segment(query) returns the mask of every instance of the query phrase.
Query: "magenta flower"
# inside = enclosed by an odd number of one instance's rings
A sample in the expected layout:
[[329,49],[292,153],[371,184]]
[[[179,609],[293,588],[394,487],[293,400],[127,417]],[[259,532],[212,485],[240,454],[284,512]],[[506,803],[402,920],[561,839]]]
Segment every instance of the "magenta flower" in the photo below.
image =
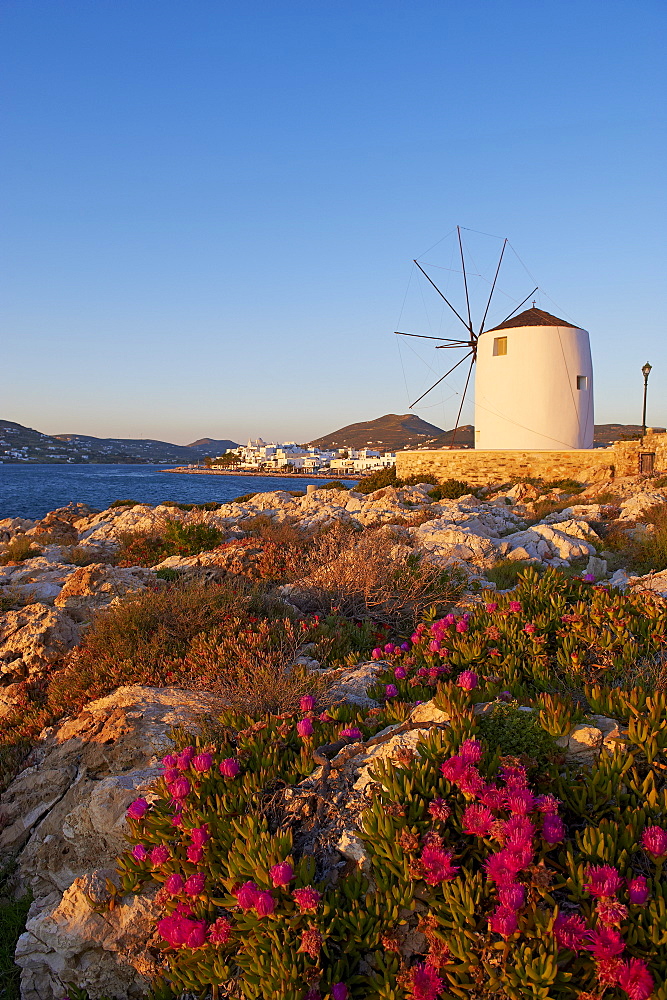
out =
[[394,675],[397,680],[404,680],[407,676],[407,670],[403,667],[399,665],[394,668]]
[[506,792],[492,785],[488,785],[481,793],[479,797],[482,803],[492,809],[496,810],[504,808],[506,801]]
[[502,834],[505,844],[511,846],[525,846],[530,847],[536,830],[535,825],[526,814],[517,814],[502,823]]
[[181,875],[177,873],[173,873],[169,875],[164,884],[165,890],[172,895],[178,895],[183,889],[184,881]]
[[321,899],[321,894],[311,886],[293,890],[293,897],[301,913],[317,911],[316,910]]
[[444,762],[441,766],[441,772],[446,779],[453,783],[457,782],[462,776],[470,765],[460,755],[453,755]]
[[164,768],[169,768],[176,767],[176,756],[170,754],[163,756],[161,763]]
[[608,865],[603,866],[593,866],[589,868],[587,874],[588,882],[583,884],[584,889],[597,898],[614,896],[623,884],[623,880],[615,868]]
[[589,573],[585,573],[582,577],[583,582],[592,583],[594,583],[596,578],[594,574]]
[[384,647],[384,652],[388,654],[389,654],[393,653],[396,649],[397,647],[392,643],[387,643]]
[[194,770],[200,773],[203,773],[207,771],[211,768],[213,761],[213,757],[211,753],[206,752],[197,755],[193,757],[191,763]]
[[498,602],[490,602],[485,604],[485,609],[488,613],[492,613],[496,611],[498,607]]
[[209,927],[208,934],[209,943],[225,945],[229,941],[232,931],[232,924],[224,917],[220,917]]
[[174,913],[158,921],[157,926],[158,931],[165,941],[174,948],[186,946],[194,949],[200,947],[206,942],[207,928],[206,920],[194,921],[178,913]]
[[623,952],[624,948],[624,942],[619,932],[606,927],[602,927],[594,931],[590,931],[588,935],[589,942],[588,949],[597,961],[613,958]]
[[516,876],[523,866],[520,863],[520,859],[511,851],[505,849],[489,856],[485,862],[485,866],[488,878],[499,886],[514,884],[516,881]]
[[362,740],[362,734],[361,730],[355,727],[349,727],[341,730],[339,734],[340,738],[345,738],[358,741]]
[[421,633],[417,632],[414,632],[411,636],[411,642],[414,644],[418,644],[421,639]]
[[305,712],[309,712],[314,710],[316,702],[315,698],[311,695],[303,695],[300,700],[300,707],[301,711]]
[[386,685],[385,690],[385,694],[386,698],[392,698],[398,696],[398,690],[395,685],[390,683]]
[[234,778],[240,773],[240,767],[238,761],[234,758],[226,758],[221,761],[219,765],[219,771],[222,776],[229,779]]
[[443,626],[448,627],[455,625],[456,621],[455,615],[450,613],[441,620]]
[[257,886],[253,881],[246,881],[235,893],[238,904],[245,911],[252,909],[255,905],[258,896],[260,891]]
[[645,876],[637,876],[628,883],[628,897],[631,904],[638,905],[644,905],[650,897],[650,893]]
[[200,828],[192,828],[190,831],[191,840],[193,845],[200,847],[207,843],[211,836],[209,832],[207,824],[203,824]]
[[462,825],[463,831],[467,834],[480,837],[487,837],[495,820],[493,812],[486,806],[479,804],[471,804],[465,808],[462,818]]
[[627,918],[629,912],[626,906],[614,897],[603,897],[597,900],[596,907],[596,913],[599,923],[605,926],[620,926],[623,921]]
[[150,857],[151,863],[155,866],[161,866],[169,860],[171,856],[170,852],[167,846],[163,845],[157,845],[150,851]]
[[148,856],[148,851],[144,844],[138,842],[133,848],[131,853],[135,860],[139,862],[143,862]]
[[187,797],[191,790],[191,785],[189,780],[185,777],[179,777],[174,782],[169,785],[169,792],[173,799],[178,800],[182,800]]
[[518,613],[522,611],[522,606],[521,602],[517,601],[511,601],[509,604],[509,609],[511,612]]
[[334,721],[333,717],[332,717],[325,711],[318,716],[319,721],[325,723],[330,723]]
[[467,739],[461,745],[459,749],[459,755],[467,764],[474,764],[480,762],[482,755],[482,745],[479,740]]
[[383,653],[382,649],[379,647],[377,647],[372,650],[371,655],[372,660],[378,660],[382,659]]
[[409,974],[408,987],[410,1000],[437,1000],[443,987],[443,981],[440,977],[435,969],[429,964],[423,963],[413,966],[410,970]]
[[197,872],[188,877],[184,884],[184,891],[191,896],[199,896],[203,891],[205,886],[206,878],[205,873]]
[[274,887],[281,887],[288,886],[294,877],[294,871],[292,865],[287,862],[282,862],[270,868],[269,873]]
[[347,1000],[348,996],[348,988],[343,982],[339,982],[332,985],[331,994],[331,1000]]
[[647,851],[657,858],[661,858],[667,855],[667,830],[655,825],[645,828],[640,841]]
[[641,959],[631,958],[628,962],[624,963],[624,967],[618,978],[618,984],[628,995],[631,1000],[648,1000],[654,989],[655,983],[646,965]]
[[176,767],[174,767],[165,769],[163,777],[166,783],[170,784],[177,780],[181,775],[181,771]]
[[567,915],[559,913],[554,923],[553,929],[553,933],[559,948],[566,948],[576,952],[582,949],[588,940],[589,932],[582,917],[578,915]]
[[141,797],[131,803],[126,812],[127,816],[133,819],[137,820],[141,819],[149,808],[149,805],[145,798]]
[[195,749],[191,746],[187,746],[176,756],[176,766],[181,770],[186,770],[190,765],[190,763],[195,754]]
[[469,623],[467,619],[463,618],[456,623],[456,633],[464,633],[468,631],[469,627]]
[[420,857],[421,864],[425,870],[424,879],[429,885],[436,885],[454,879],[459,871],[458,866],[452,865],[453,851],[435,845],[424,847]]
[[528,634],[534,634],[536,631],[536,627],[533,623],[529,623],[524,626],[524,627],[523,631]]
[[203,856],[203,847],[192,844],[187,847],[187,857],[190,862],[194,864],[199,864]]
[[400,649],[405,652],[406,652],[410,651],[411,647],[411,643],[410,643],[406,641],[401,644]]
[[478,676],[474,671],[467,670],[458,675],[457,682],[458,686],[467,691],[471,691],[478,686]]
[[550,794],[546,794],[535,797],[535,808],[542,813],[550,814],[554,814],[558,812],[559,804],[559,800],[554,796]]
[[463,773],[458,780],[457,783],[459,790],[465,794],[475,797],[479,795],[485,788],[485,784],[484,780],[476,768],[472,765],[467,765]]
[[429,814],[435,819],[445,822],[451,814],[451,810],[442,798],[436,798],[429,803],[428,810]]
[[550,814],[546,814],[543,821],[542,834],[544,840],[550,845],[554,845],[563,841],[565,837],[565,827],[563,821],[558,815]]
[[306,717],[299,721],[296,726],[296,730],[299,736],[303,738],[308,738],[312,736],[314,731],[313,723],[310,718]]
[[528,784],[528,779],[526,770],[523,765],[518,765],[511,764],[507,765],[502,765],[500,769],[500,774],[510,789],[519,789],[527,788]]
[[498,890],[498,896],[500,903],[503,908],[515,911],[521,909],[525,902],[526,891],[524,886],[520,883],[511,883],[508,885],[500,886]]
[[432,652],[438,652],[441,648],[441,642],[436,639],[432,639],[429,644],[429,650]]
[[270,892],[266,891],[258,892],[254,907],[256,912],[259,917],[267,916],[273,913],[276,905],[276,901]]
[[489,928],[493,933],[497,933],[506,939],[516,932],[518,925],[517,915],[515,910],[509,909],[503,906],[499,906],[491,915],[489,919]]

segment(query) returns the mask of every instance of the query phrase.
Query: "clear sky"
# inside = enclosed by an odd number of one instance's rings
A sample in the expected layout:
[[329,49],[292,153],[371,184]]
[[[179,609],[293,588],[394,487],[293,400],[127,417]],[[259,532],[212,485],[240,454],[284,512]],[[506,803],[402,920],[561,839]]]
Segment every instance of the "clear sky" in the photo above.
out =
[[[537,304],[590,330],[593,347],[597,422],[641,420],[642,363],[651,361],[648,423],[667,424],[665,137],[667,10],[663,0],[243,0],[3,0],[0,4],[1,176],[0,416],[50,433],[71,432],[189,442],[197,437],[310,439],[350,422],[401,412],[446,367],[448,351],[396,349],[395,324],[424,333],[438,318],[438,303],[425,293],[419,316],[411,261],[458,225],[507,238],[546,294]],[[452,377],[415,412],[444,428],[454,424],[463,378]],[[507,301],[518,302],[534,285],[517,270],[507,276]],[[467,249],[489,261],[499,242],[465,231]],[[450,236],[427,259],[452,267]]]

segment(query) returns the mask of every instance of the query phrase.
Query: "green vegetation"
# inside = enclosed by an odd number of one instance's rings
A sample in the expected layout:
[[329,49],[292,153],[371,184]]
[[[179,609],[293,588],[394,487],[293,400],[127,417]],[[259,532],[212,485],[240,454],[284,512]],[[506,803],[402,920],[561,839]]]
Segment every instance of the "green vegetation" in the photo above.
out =
[[176,520],[167,520],[161,528],[150,534],[129,532],[121,535],[121,547],[115,559],[120,566],[142,565],[151,566],[172,555],[186,556],[195,555],[214,548],[224,542],[225,534],[213,526],[202,523],[185,524]]
[[354,488],[358,492],[367,494],[388,486],[397,487],[415,485],[421,483],[431,483],[435,488],[427,494],[434,500],[447,499],[454,499],[474,491],[468,483],[452,479],[441,482],[432,474],[414,475],[404,479],[397,478],[395,466],[377,471],[366,477],[362,478]]
[[497,563],[492,567],[483,571],[486,577],[490,582],[495,583],[497,590],[508,590],[514,588],[517,584],[522,573],[530,564],[523,561],[514,561],[505,559]]
[[17,941],[24,929],[31,898],[28,894],[17,900],[4,896],[4,890],[8,875],[0,872],[0,996],[5,1000],[20,1000],[20,970],[13,962]]
[[493,707],[491,712],[480,719],[478,731],[491,752],[497,751],[501,756],[513,756],[532,758],[537,766],[542,767],[562,754],[553,737],[542,726],[534,713],[523,711],[516,705],[497,703]]

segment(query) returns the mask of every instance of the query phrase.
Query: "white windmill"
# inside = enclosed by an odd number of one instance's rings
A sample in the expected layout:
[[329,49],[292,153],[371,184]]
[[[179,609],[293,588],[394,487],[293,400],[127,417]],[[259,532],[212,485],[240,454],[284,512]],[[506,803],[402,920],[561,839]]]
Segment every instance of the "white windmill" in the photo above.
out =
[[475,366],[475,448],[482,450],[568,450],[592,447],[594,427],[592,364],[588,332],[534,306],[516,314],[538,289],[534,289],[500,324],[486,331],[485,326],[508,240],[504,241],[481,322],[476,331],[472,321],[466,269],[460,230],[457,226],[466,304],[467,321],[445,296],[418,261],[413,261],[467,330],[465,339],[426,336],[396,331],[397,335],[442,341],[437,348],[467,349],[467,353],[409,407],[414,406],[464,362],[470,360],[450,448],[453,447],[472,373]]

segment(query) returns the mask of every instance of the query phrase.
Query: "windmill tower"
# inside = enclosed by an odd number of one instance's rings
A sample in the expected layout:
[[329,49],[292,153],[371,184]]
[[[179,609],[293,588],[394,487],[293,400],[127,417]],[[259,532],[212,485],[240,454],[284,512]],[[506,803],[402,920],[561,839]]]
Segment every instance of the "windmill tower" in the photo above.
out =
[[418,261],[413,262],[466,329],[465,338],[442,338],[396,331],[397,335],[440,341],[436,349],[466,350],[466,354],[409,407],[414,406],[462,364],[470,361],[450,447],[454,446],[459,421],[474,369],[475,405],[475,448],[482,450],[572,450],[592,447],[594,429],[592,363],[588,332],[534,306],[515,316],[538,289],[534,289],[501,323],[487,331],[485,327],[508,241],[504,241],[482,319],[476,329],[472,321],[466,267],[460,230],[457,226],[466,305],[465,316],[461,315],[437,286]]

